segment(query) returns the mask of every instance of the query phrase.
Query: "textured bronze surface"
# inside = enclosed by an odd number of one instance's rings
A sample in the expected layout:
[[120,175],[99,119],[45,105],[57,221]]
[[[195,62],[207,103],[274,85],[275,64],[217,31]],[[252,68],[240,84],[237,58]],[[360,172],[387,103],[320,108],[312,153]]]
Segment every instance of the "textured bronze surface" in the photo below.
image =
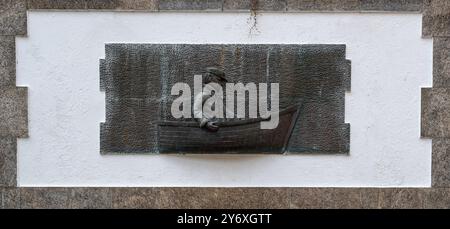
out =
[[[288,130],[291,123],[295,124],[286,149],[288,153],[349,153],[349,125],[344,123],[345,91],[350,89],[350,62],[345,59],[345,45],[231,45],[145,44],[106,44],[106,58],[100,61],[101,89],[106,91],[106,121],[101,128],[101,153],[158,153],[158,133],[172,131],[170,137],[174,138],[172,128],[157,128],[157,123],[167,121],[193,121],[174,119],[170,112],[171,102],[175,98],[169,93],[174,84],[180,82],[186,83],[193,88],[193,75],[203,74],[206,67],[215,66],[223,70],[230,83],[279,83],[280,91],[280,111],[303,101],[297,119],[281,119],[282,130]],[[246,136],[233,148],[236,153],[249,153],[243,146],[252,142],[252,135],[257,137],[259,132],[241,132],[237,126],[235,132]],[[166,149],[193,152],[181,146],[189,143],[180,143],[178,148],[169,144],[178,145],[174,139],[164,138],[163,133],[162,144]],[[223,146],[208,147],[204,144],[203,153],[216,153],[223,152]],[[269,147],[261,143],[260,148],[252,147],[251,153],[259,151],[263,152]],[[208,141],[207,135],[199,132],[196,140]],[[268,142],[274,135],[263,134]],[[184,126],[183,132],[189,131]],[[161,152],[168,151],[161,148]]]

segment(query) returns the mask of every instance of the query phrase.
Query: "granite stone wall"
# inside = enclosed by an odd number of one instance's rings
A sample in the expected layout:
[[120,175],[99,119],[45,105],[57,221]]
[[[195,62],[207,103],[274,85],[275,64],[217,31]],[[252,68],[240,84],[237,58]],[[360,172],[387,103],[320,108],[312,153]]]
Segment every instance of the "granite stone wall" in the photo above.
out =
[[[21,0],[0,0],[0,186],[1,208],[450,208],[450,72],[450,1],[446,0],[288,0],[283,1],[263,0],[255,1],[199,0]],[[434,56],[433,87],[422,89],[422,137],[433,138],[432,188],[393,188],[385,189],[363,188],[186,188],[18,188],[16,181],[16,139],[27,137],[27,89],[15,87],[15,36],[25,36],[27,30],[26,11],[40,9],[77,10],[127,10],[146,11],[195,10],[224,11],[277,11],[298,12],[345,11],[355,12],[378,11],[401,12],[423,12],[423,36],[434,38]]]

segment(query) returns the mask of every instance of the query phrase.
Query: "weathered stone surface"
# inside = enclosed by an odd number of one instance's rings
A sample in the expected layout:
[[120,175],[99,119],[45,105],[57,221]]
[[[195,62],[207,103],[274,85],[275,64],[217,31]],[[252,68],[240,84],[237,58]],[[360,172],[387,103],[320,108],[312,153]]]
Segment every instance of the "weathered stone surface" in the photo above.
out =
[[161,0],[159,4],[159,10],[165,11],[168,10],[204,10],[221,11],[222,9],[222,1],[220,0]]
[[422,88],[422,102],[421,133],[422,137],[445,138],[450,137],[450,88]]
[[0,208],[134,208],[143,209],[147,208],[194,209],[228,208],[247,209],[298,208],[319,209],[328,208],[343,209],[350,208],[354,209],[377,208],[389,209],[404,208],[450,208],[450,188],[444,188],[319,188],[0,188]]
[[12,187],[10,188],[0,188],[0,204],[1,209],[19,209],[20,207],[20,192],[18,188]]
[[379,204],[379,208],[396,209],[418,209],[423,208],[424,204],[424,200],[426,197],[425,189],[403,188],[388,188],[384,189],[380,189]]
[[290,189],[284,188],[219,188],[217,191],[217,204],[218,208],[239,209],[284,209],[289,208]]
[[110,188],[70,188],[69,191],[69,199],[68,208],[75,209],[106,209],[112,207],[112,196]]
[[287,0],[288,11],[360,11],[360,0]]
[[362,10],[377,11],[421,11],[422,9],[422,1],[424,0],[360,0],[361,2],[361,8]]
[[71,1],[65,0],[27,0],[27,5],[28,9],[85,9],[86,7],[86,0],[69,0]]
[[69,208],[69,193],[68,188],[20,188],[20,196],[21,208],[28,209],[52,209],[56,208],[58,209],[65,208]]
[[0,187],[16,187],[16,176],[17,166],[16,168],[17,160],[16,153],[17,143],[15,137],[0,137]]
[[285,11],[287,6],[286,1],[287,0],[231,0],[224,0],[223,3],[223,10],[226,11],[237,11],[244,10],[248,11],[252,10],[259,11]]
[[188,209],[207,209],[220,208],[220,199],[218,198],[222,192],[215,188],[157,188],[156,190],[158,197],[157,204],[158,208],[181,209],[183,208]]
[[0,0],[0,35],[26,35],[27,31],[27,27],[26,4],[26,0]]
[[77,10],[94,9],[117,10],[135,10],[158,11],[158,6],[159,0],[28,0],[28,9],[73,9]]
[[130,10],[139,10],[154,11],[158,11],[159,4],[160,0],[120,0],[118,6],[117,5],[116,9]]
[[379,189],[375,188],[293,188],[291,191],[291,208],[302,209],[367,209],[378,208]]
[[446,87],[450,87],[450,38],[445,37],[435,37],[433,40],[434,49],[433,47],[433,88]]
[[297,209],[330,209],[336,207],[333,198],[333,188],[293,188],[291,191],[291,199],[290,208]]
[[303,100],[303,106],[289,144],[287,151],[293,153],[349,153],[349,125],[344,123],[345,91],[350,89],[350,61],[345,59],[345,45],[199,45],[181,44],[177,45],[153,44],[107,44],[105,60],[100,60],[100,88],[106,92],[106,121],[102,128],[102,152],[154,152],[156,144],[154,139],[155,123],[159,121],[175,121],[170,112],[171,104],[174,98],[170,93],[172,86],[180,82],[187,83],[193,91],[193,76],[204,73],[206,67],[218,67],[224,70],[228,81],[234,83],[280,83],[280,111]]
[[424,189],[425,196],[424,203],[424,208],[427,209],[449,209],[450,207],[450,189],[446,188],[434,188],[430,189]]
[[182,208],[193,209],[210,209],[214,208],[233,209],[264,209],[285,208],[289,208],[290,190],[286,188],[155,188],[154,191],[157,199],[156,204],[159,208],[163,208],[178,209]]
[[160,208],[174,209],[183,208],[189,209],[210,208],[215,208],[215,199],[210,194],[215,192],[215,188],[158,188],[154,190],[156,191],[158,200],[156,201],[159,209]]
[[450,1],[446,0],[423,0],[424,9],[423,10],[423,37],[438,36],[450,36]]
[[15,40],[14,36],[0,36],[0,88],[15,87],[16,83],[15,70]]
[[159,208],[159,197],[160,199],[159,192],[154,188],[112,188],[111,192],[112,194],[112,204],[113,208],[124,208],[131,209],[129,208],[138,209],[150,209]]
[[116,9],[119,5],[121,1],[117,0],[86,0],[86,9]]
[[291,189],[287,188],[112,188],[113,208],[161,208],[178,209],[182,208],[193,209],[229,208],[246,209],[262,209],[285,208],[289,208],[290,196]]
[[433,139],[432,168],[432,187],[450,187],[450,139],[443,139],[437,138]]
[[339,209],[370,209],[377,208],[378,206],[379,193],[378,189],[374,188],[335,188],[333,191],[334,208]]
[[11,137],[13,136],[22,138],[28,136],[28,128],[27,105],[27,88],[21,87],[16,88],[1,88],[0,93],[0,137]]

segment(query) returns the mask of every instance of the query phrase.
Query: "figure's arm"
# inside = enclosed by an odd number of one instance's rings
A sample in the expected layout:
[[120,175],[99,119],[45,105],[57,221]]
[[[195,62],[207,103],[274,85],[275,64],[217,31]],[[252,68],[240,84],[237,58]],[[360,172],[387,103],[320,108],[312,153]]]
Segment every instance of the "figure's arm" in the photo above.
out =
[[201,94],[197,94],[194,98],[194,103],[193,108],[194,118],[200,123],[200,127],[202,127],[206,125],[206,121],[203,121],[203,104],[206,99],[203,93],[199,93]]

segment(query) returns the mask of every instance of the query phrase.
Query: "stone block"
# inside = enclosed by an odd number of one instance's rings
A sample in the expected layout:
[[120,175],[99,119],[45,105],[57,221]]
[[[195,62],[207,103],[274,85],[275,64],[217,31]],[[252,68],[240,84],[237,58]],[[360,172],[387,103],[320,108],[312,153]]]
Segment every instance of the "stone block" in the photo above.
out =
[[379,189],[375,188],[334,188],[333,191],[334,208],[339,209],[373,209],[378,207]]
[[287,0],[287,5],[288,11],[309,11],[313,12],[326,11],[360,11],[360,0]]
[[[164,201],[159,199],[160,197],[159,192],[153,188],[111,188],[112,200],[112,204],[113,208],[128,209],[154,209],[159,208],[159,201]],[[165,201],[170,201],[169,199]]]
[[17,146],[16,137],[0,137],[0,187],[16,187],[17,159],[16,153],[17,151]]
[[159,10],[164,11],[168,11],[175,10],[179,11],[196,10],[219,11],[223,10],[222,9],[222,1],[220,0],[161,0],[159,3]]
[[419,209],[423,208],[424,204],[424,200],[426,197],[426,193],[425,189],[405,188],[388,188],[380,190],[379,203],[379,208],[386,209]]
[[450,187],[450,139],[445,139],[437,138],[433,139],[432,154],[432,187],[438,188],[443,187]]
[[88,0],[27,0],[27,7],[32,10],[35,9],[75,9],[77,10],[86,9],[86,1]]
[[422,88],[422,102],[421,133],[422,137],[435,138],[446,138],[450,137],[450,88]]
[[361,10],[366,11],[416,11],[418,12],[422,10],[422,4],[423,0],[360,0],[361,2]]
[[68,208],[69,200],[69,193],[68,188],[20,188],[20,196],[21,208],[26,209],[63,209]]
[[0,188],[0,192],[1,198],[0,197],[1,205],[0,203],[2,209],[19,209],[20,207],[20,193],[19,188],[13,187],[9,188]]
[[423,0],[423,22],[422,35],[425,37],[441,37],[450,36],[450,1],[446,0]]
[[226,11],[243,11],[241,10],[248,11],[252,10],[257,11],[286,11],[287,3],[286,5],[286,0],[237,0],[239,1],[233,0],[224,0],[223,5],[223,10]]
[[75,209],[107,209],[112,207],[112,196],[110,188],[97,188],[92,187],[88,188],[69,188],[69,199],[68,208]]
[[450,38],[446,37],[435,37],[433,40],[434,49],[433,47],[433,87],[436,88],[445,87],[450,88]]
[[335,207],[335,203],[333,199],[333,188],[293,188],[291,191],[291,195],[290,208],[295,209],[331,209]]
[[26,4],[26,0],[0,0],[0,36],[9,35],[26,35],[27,31],[27,25]]
[[231,209],[285,209],[289,208],[290,189],[284,188],[219,188],[216,192],[216,200],[218,208]]
[[28,9],[56,9],[79,10],[97,9],[100,10],[134,10],[157,11],[158,7],[159,0],[28,0]]
[[428,189],[425,189],[424,194],[425,192],[424,207],[426,209],[449,209],[450,207],[450,189],[446,188],[432,188]]
[[0,112],[0,132],[0,137],[12,137],[12,136],[16,137],[23,138],[28,136],[28,124],[27,101],[27,88],[23,87],[16,88],[0,88]]
[[16,70],[16,65],[15,44],[15,40],[14,36],[0,36],[0,88],[15,87],[16,83],[16,76],[15,78]]

